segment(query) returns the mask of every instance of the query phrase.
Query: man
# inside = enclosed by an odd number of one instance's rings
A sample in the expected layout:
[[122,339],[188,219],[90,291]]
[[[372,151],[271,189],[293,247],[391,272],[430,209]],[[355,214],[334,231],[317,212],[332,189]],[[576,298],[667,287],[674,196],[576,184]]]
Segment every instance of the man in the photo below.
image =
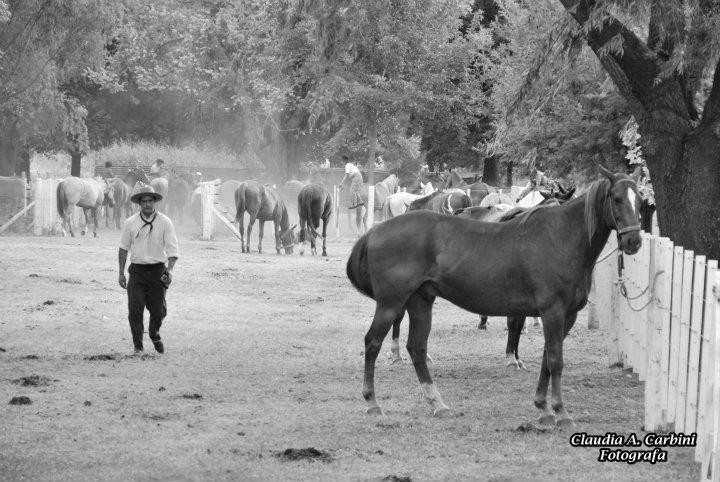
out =
[[[118,254],[119,266],[119,286],[127,289],[129,313],[128,317],[136,355],[143,352],[143,310],[147,308],[150,314],[148,333],[157,353],[164,353],[164,347],[159,332],[163,320],[167,314],[165,294],[172,280],[172,272],[178,257],[178,242],[174,226],[167,216],[155,210],[155,203],[163,198],[149,186],[140,186],[130,199],[134,203],[140,204],[140,211],[127,219],[122,230]],[[128,252],[130,252],[129,281],[124,273]]]
[[345,155],[343,155],[343,160],[345,163],[345,174],[340,183],[339,187],[340,191],[344,188],[344,184],[348,181],[350,181],[350,205],[348,209],[354,209],[364,205],[363,201],[360,194],[360,190],[363,184],[362,175],[358,168],[353,163],[349,162],[349,158]]
[[115,177],[112,171],[112,162],[107,160],[104,164],[104,166],[105,166],[101,173],[101,177],[104,179],[111,179]]
[[156,159],[155,163],[151,165],[150,170],[151,177],[157,177],[161,176],[165,168],[164,167],[164,160],[160,158]]

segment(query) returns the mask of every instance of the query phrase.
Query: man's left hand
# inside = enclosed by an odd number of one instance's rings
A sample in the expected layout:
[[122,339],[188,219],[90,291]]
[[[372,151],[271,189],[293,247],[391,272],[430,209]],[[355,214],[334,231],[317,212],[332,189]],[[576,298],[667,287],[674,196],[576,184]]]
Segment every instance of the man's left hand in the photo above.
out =
[[166,271],[164,272],[160,279],[166,289],[169,288],[170,285],[172,281],[172,275],[170,271]]

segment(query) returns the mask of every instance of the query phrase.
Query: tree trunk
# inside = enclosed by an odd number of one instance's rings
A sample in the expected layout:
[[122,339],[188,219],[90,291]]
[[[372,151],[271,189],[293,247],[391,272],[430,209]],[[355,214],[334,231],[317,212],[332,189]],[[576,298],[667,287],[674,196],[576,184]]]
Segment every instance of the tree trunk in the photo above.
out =
[[70,151],[71,159],[71,170],[70,175],[72,176],[81,177],[81,154],[79,150],[75,149]]
[[370,123],[368,130],[368,140],[369,148],[367,164],[367,180],[368,184],[373,185],[375,184],[374,177],[374,167],[376,154],[377,142],[377,128],[376,123],[373,119]]
[[[15,165],[18,155],[18,149],[15,140],[17,137],[17,130],[15,124],[11,124],[9,129],[0,131],[0,176],[12,176],[15,172]],[[4,123],[0,123],[1,126]]]
[[498,160],[495,156],[491,156],[484,159],[482,181],[487,184],[493,186],[499,186],[500,182],[498,168]]
[[[638,122],[642,145],[654,189],[660,231],[677,245],[714,259],[720,259],[720,182],[720,150],[716,149],[720,141],[720,61],[716,64],[712,88],[702,112],[702,118],[699,122],[692,100],[693,92],[687,92],[688,79],[680,71],[668,76],[660,76],[665,62],[639,38],[615,18],[609,15],[595,28],[591,28],[586,35],[587,41],[629,105]],[[592,0],[560,0],[567,11],[583,26],[590,17],[597,3]],[[623,50],[603,53],[603,47],[617,36],[623,40]],[[660,14],[655,21],[664,19]]]
[[505,186],[508,187],[512,187],[513,183],[513,177],[514,163],[511,161],[509,161],[506,166],[506,182]]

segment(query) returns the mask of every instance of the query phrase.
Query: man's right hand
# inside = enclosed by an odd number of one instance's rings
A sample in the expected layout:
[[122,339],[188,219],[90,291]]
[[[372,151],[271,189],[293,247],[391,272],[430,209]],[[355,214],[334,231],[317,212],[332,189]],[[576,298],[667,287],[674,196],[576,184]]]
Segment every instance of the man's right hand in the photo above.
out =
[[124,289],[128,288],[127,287],[127,284],[125,275],[120,273],[118,281],[120,286]]

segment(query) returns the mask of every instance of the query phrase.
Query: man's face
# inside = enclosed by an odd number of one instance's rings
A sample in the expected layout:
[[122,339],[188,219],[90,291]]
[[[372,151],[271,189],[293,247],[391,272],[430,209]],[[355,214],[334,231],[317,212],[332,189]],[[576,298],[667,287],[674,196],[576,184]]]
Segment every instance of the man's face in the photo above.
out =
[[147,195],[149,196],[142,196],[139,200],[139,204],[143,215],[147,216],[152,215],[155,210],[155,200],[154,196]]

